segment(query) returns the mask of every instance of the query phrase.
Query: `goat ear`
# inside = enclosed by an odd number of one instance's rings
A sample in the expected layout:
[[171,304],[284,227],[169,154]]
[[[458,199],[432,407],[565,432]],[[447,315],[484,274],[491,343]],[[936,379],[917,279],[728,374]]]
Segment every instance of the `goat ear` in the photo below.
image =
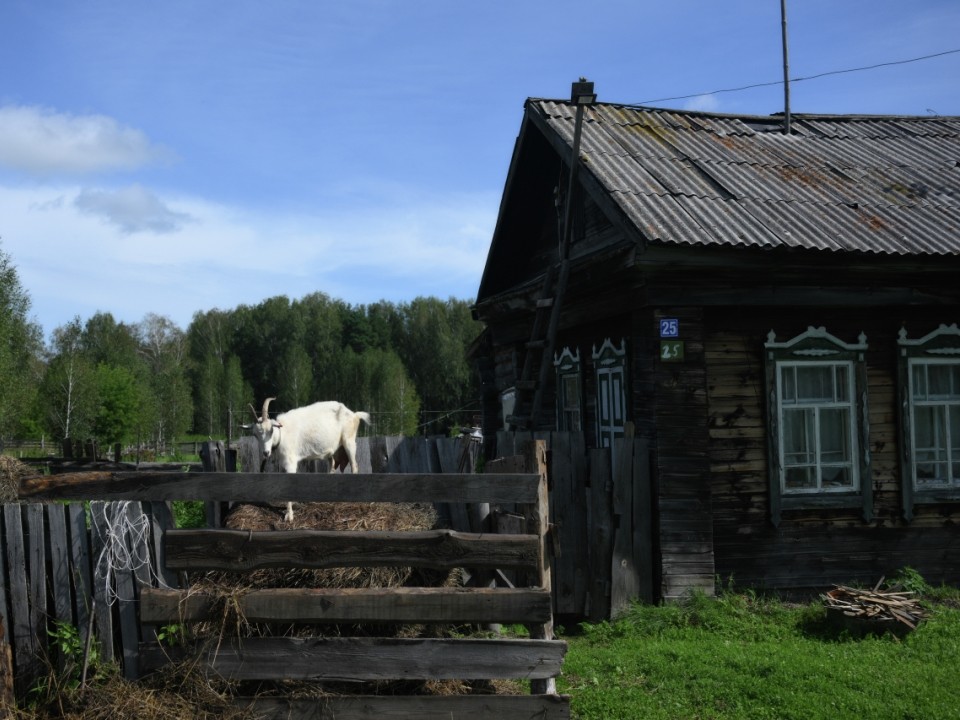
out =
[[254,426],[251,424],[243,424],[239,426],[244,430],[249,430]]
[[278,428],[282,428],[284,426],[278,421],[274,420],[273,423],[274,427]]

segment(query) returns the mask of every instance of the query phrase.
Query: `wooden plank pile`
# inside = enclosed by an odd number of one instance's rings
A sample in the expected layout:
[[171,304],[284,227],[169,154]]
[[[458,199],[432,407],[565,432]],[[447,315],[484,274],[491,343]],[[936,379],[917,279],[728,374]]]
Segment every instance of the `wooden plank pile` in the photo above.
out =
[[920,605],[919,600],[914,597],[915,593],[907,591],[879,590],[882,580],[872,589],[861,589],[838,585],[832,590],[822,595],[827,610],[843,617],[875,624],[879,627],[895,626],[899,624],[910,630],[916,629],[917,625],[928,616],[928,612]]

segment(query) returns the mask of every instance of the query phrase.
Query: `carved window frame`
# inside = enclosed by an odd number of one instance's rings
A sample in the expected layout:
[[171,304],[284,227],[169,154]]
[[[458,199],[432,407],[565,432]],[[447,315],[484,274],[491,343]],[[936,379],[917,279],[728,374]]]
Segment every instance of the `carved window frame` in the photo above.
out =
[[[917,339],[909,339],[906,328],[901,329],[898,336],[898,374],[899,412],[901,427],[900,449],[901,467],[901,488],[903,515],[907,521],[912,520],[915,506],[921,504],[937,504],[947,502],[960,502],[960,478],[950,484],[932,483],[920,489],[916,482],[915,443],[915,423],[914,380],[913,369],[918,365],[941,365],[960,366],[960,330],[956,324],[947,325],[941,324],[937,329]],[[946,399],[936,405],[956,405],[956,400]]]
[[[771,330],[764,345],[767,396],[768,480],[770,519],[774,526],[779,526],[783,510],[861,507],[863,520],[870,521],[873,517],[872,483],[870,469],[869,424],[867,401],[867,380],[865,356],[868,347],[865,334],[861,333],[856,343],[847,343],[832,335],[823,327],[809,326],[806,331],[784,342],[777,342],[775,331]],[[780,385],[783,368],[807,364],[848,368],[851,387],[850,408],[850,450],[854,480],[851,489],[828,490],[822,489],[802,492],[786,490],[782,455],[783,409],[781,401]]]
[[583,410],[582,369],[579,348],[573,351],[568,347],[564,347],[560,354],[554,356],[554,364],[556,376],[557,429],[561,431],[581,432],[583,428]]
[[598,350],[595,344],[592,348],[592,356],[596,386],[596,430],[598,447],[613,447],[613,441],[617,438],[623,437],[629,412],[627,386],[628,381],[626,340],[622,337],[619,347],[615,346],[610,338],[606,338]]

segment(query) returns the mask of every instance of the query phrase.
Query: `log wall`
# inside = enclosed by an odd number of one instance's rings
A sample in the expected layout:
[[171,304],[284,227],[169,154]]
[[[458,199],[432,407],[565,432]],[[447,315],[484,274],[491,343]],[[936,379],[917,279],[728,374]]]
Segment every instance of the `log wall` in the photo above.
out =
[[[928,309],[903,310],[826,308],[801,312],[757,308],[752,311],[718,309],[708,312],[704,341],[709,407],[709,448],[716,570],[721,582],[747,587],[807,593],[835,584],[862,582],[869,585],[910,565],[932,583],[960,584],[960,531],[960,503],[917,506],[912,522],[903,520],[901,497],[900,438],[896,400],[897,368],[896,335],[905,323],[914,337],[935,329],[940,322],[955,322],[955,317],[939,317]],[[763,344],[771,328],[782,341],[803,332],[810,325],[819,326],[850,343],[863,331],[867,337],[869,444],[873,495],[874,519],[864,522],[859,508],[785,510],[778,528],[769,519],[767,453],[767,415],[764,386]]]

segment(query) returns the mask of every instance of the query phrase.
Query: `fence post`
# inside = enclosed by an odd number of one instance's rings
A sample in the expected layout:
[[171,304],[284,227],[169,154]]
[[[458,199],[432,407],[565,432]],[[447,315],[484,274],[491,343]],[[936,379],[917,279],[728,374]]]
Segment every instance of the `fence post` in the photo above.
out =
[[[535,503],[525,506],[524,513],[527,527],[525,532],[537,535],[539,539],[539,566],[530,579],[533,586],[542,588],[552,596],[552,576],[551,572],[552,556],[548,535],[550,531],[549,520],[548,467],[546,456],[546,443],[542,440],[535,440],[524,443],[522,452],[528,472],[539,474],[538,498]],[[528,626],[529,634],[532,639],[552,640],[554,638],[553,615],[551,610],[550,618],[546,623]],[[554,678],[546,679],[531,679],[530,684],[532,694],[556,694],[556,682]]]
[[[198,453],[201,459],[204,472],[226,472],[226,454],[222,441],[206,441],[201,446]],[[223,517],[228,509],[228,503],[212,502],[205,503],[206,520],[208,527],[218,528],[222,526]]]

